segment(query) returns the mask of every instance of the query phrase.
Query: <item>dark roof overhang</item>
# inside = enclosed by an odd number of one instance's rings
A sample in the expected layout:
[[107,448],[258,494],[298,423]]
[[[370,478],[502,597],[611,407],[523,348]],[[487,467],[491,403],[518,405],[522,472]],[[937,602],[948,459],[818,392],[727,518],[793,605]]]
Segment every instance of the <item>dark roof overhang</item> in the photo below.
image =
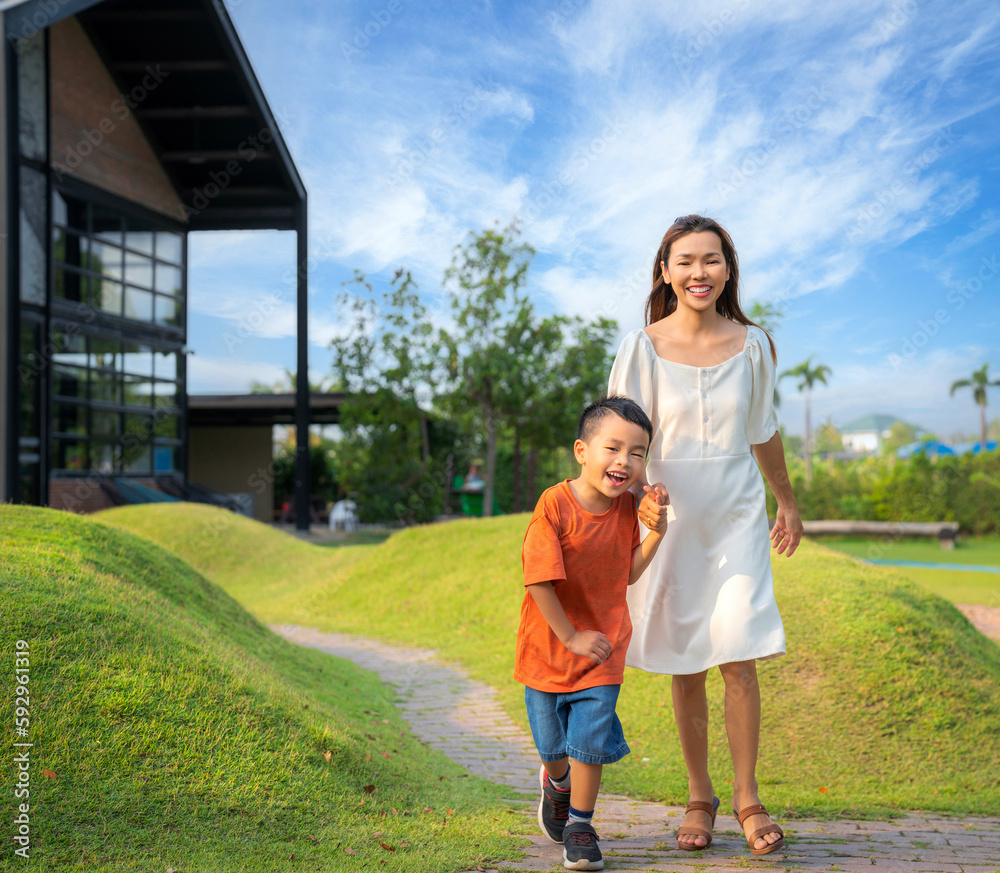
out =
[[27,0],[21,3],[1,3],[8,37],[26,35],[75,14],[123,93],[128,94],[146,75],[159,74],[164,84],[148,90],[133,112],[186,207],[190,230],[300,229],[304,220],[305,188],[222,0],[61,0]]
[[[187,398],[188,420],[189,426],[237,426],[291,424],[295,422],[296,394],[203,395],[189,394]],[[335,424],[339,422],[340,408],[346,396],[342,393],[314,393],[309,394],[309,420],[311,424]]]

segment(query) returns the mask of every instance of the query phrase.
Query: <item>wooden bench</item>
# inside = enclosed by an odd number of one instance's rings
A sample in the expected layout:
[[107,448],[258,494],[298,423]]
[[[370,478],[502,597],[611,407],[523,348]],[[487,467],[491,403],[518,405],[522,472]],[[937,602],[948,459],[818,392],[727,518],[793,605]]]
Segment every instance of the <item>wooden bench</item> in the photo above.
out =
[[942,548],[947,549],[954,549],[960,526],[957,522],[894,522],[851,520],[816,520],[803,522],[805,534],[810,536],[823,535],[851,535],[901,537],[937,537]]

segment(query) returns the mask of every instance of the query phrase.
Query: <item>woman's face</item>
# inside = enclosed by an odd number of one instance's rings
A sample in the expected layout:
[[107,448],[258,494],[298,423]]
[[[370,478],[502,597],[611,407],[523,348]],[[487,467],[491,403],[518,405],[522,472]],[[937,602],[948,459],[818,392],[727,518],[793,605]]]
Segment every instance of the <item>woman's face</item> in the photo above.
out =
[[698,311],[715,310],[715,305],[729,278],[729,269],[724,257],[720,237],[711,230],[686,234],[672,243],[667,263],[661,262],[664,279],[671,285],[678,299],[678,305]]

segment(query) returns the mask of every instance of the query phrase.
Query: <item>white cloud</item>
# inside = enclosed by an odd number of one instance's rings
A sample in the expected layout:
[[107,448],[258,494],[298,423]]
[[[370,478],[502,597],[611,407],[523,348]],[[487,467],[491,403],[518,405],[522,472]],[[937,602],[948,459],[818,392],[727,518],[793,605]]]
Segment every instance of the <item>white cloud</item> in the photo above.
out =
[[204,393],[248,393],[254,381],[269,384],[283,381],[286,377],[285,368],[273,364],[255,361],[193,355],[188,358],[188,391],[193,394]]
[[[912,356],[895,363],[886,358],[876,365],[852,364],[838,365],[826,386],[820,386],[812,392],[811,409],[814,426],[830,417],[838,427],[868,413],[889,414],[943,436],[962,430],[973,432],[978,426],[978,412],[970,396],[950,396],[950,386],[956,380],[965,378],[985,360],[990,350],[980,346],[920,349]],[[794,391],[791,380],[778,384],[782,397],[779,417],[787,431],[800,434],[804,433],[804,396]]]

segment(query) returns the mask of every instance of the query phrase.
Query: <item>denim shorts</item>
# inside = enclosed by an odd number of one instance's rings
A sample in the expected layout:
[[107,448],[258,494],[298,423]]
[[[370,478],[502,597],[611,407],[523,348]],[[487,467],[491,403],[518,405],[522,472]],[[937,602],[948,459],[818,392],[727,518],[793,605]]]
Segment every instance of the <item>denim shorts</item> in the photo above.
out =
[[585,764],[608,764],[616,762],[630,753],[615,709],[621,685],[603,685],[567,693],[547,692],[525,687],[525,699],[530,726],[537,751],[542,761],[549,762],[568,757]]

